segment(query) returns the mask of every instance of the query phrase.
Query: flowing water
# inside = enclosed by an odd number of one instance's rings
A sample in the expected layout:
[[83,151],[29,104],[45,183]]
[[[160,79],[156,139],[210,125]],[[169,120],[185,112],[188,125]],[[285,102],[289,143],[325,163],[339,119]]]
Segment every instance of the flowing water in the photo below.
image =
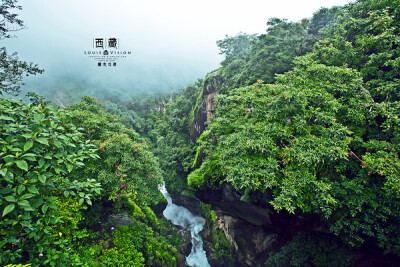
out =
[[210,266],[206,257],[206,253],[203,248],[203,242],[200,233],[205,223],[205,219],[199,216],[195,216],[187,209],[181,206],[176,205],[172,203],[172,200],[164,186],[160,189],[166,198],[168,202],[168,204],[166,208],[163,212],[164,217],[172,221],[176,225],[178,225],[186,229],[190,229],[192,245],[191,253],[186,257],[186,264],[193,267],[210,267]]

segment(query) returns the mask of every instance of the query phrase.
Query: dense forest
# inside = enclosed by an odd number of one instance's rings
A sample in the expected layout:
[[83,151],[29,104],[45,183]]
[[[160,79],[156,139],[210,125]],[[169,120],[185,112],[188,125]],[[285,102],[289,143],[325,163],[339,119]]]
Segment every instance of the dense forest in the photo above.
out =
[[[164,184],[175,200],[207,219],[203,232],[204,246],[211,266],[398,266],[400,260],[400,0],[358,0],[343,7],[321,8],[312,17],[293,22],[277,18],[268,19],[265,34],[239,33],[216,42],[224,58],[219,68],[178,93],[163,96],[157,95],[125,102],[111,98],[84,97],[76,103],[62,109],[33,92],[28,93],[29,101],[0,98],[0,264],[6,266],[72,266],[185,266],[183,245],[186,241],[171,222],[161,216],[167,201],[158,189]],[[26,62],[0,48],[0,92],[18,96],[24,76],[43,73],[39,66]],[[11,38],[14,30],[25,25],[14,10],[21,8],[15,0],[3,0],[0,9],[4,19],[0,24],[0,39]],[[121,226],[116,223],[118,216],[130,222]]]

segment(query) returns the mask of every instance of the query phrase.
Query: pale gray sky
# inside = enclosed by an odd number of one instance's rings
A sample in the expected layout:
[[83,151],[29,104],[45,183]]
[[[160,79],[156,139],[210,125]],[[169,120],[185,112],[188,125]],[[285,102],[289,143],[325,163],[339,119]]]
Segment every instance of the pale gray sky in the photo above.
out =
[[[135,91],[156,89],[160,86],[167,90],[183,86],[194,81],[198,78],[203,78],[206,73],[218,67],[221,58],[218,54],[216,41],[224,38],[226,34],[235,35],[240,32],[251,33],[265,33],[267,19],[271,17],[286,18],[292,22],[310,16],[320,8],[347,4],[350,0],[307,0],[303,1],[293,0],[167,0],[113,0],[19,0],[23,8],[19,16],[26,22],[27,28],[17,32],[18,38],[2,41],[9,51],[18,51],[20,59],[36,62],[47,71],[39,78],[28,78],[27,84],[45,83],[45,79],[57,87],[58,76],[75,78],[96,87],[113,86]],[[99,37],[118,37],[122,49],[132,50],[132,55],[124,59],[120,59],[116,68],[96,68],[95,61],[83,55],[83,51],[92,48],[92,39]]]

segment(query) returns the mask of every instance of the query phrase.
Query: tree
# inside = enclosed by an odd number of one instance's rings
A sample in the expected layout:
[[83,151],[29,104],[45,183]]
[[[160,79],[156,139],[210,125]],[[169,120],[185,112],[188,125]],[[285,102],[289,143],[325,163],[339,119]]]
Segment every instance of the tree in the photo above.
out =
[[330,8],[322,8],[313,14],[313,16],[310,21],[310,24],[308,28],[308,33],[315,36],[317,38],[321,36],[321,32],[320,31],[330,25],[336,20],[338,15],[342,12],[343,7],[334,7]]
[[83,97],[79,103],[72,105],[68,108],[72,114],[72,119],[73,123],[85,129],[85,137],[93,141],[98,146],[101,160],[91,160],[86,163],[86,167],[79,175],[101,182],[104,190],[103,193],[106,198],[118,201],[122,195],[127,195],[140,197],[141,201],[147,205],[151,205],[155,206],[163,202],[165,199],[158,188],[162,183],[161,170],[159,167],[158,161],[150,151],[147,142],[140,137],[138,133],[131,129],[127,129],[121,122],[119,117],[110,114],[101,110],[101,103],[95,99],[90,97]]
[[206,131],[206,140],[199,140],[199,150],[203,149],[206,156],[200,167],[188,176],[188,183],[194,187],[205,188],[217,188],[223,183],[229,183],[240,193],[250,198],[258,193],[268,191],[272,197],[255,200],[268,202],[274,209],[300,214],[318,214],[329,223],[330,229],[350,245],[358,246],[367,240],[384,249],[399,254],[400,231],[397,226],[400,222],[400,176],[400,131],[399,74],[398,61],[400,52],[398,39],[400,15],[400,1],[379,1],[361,0],[352,4],[329,30],[330,34],[314,46],[313,52],[296,59],[293,70],[277,76],[275,84],[265,85],[258,83],[244,87],[232,89],[228,92],[217,97],[216,118]]
[[[0,263],[33,262],[37,264],[42,263],[57,254],[57,249],[61,254],[67,240],[60,229],[73,228],[62,216],[63,212],[70,212],[79,218],[79,210],[85,207],[85,203],[91,205],[94,196],[100,194],[100,184],[93,180],[88,180],[79,182],[70,180],[72,171],[82,167],[88,158],[98,158],[93,144],[83,138],[82,130],[71,124],[69,113],[49,106],[36,106],[6,99],[0,99],[0,217]],[[45,257],[37,257],[40,253]]]
[[2,0],[2,4],[0,6],[0,13],[3,17],[0,22],[0,40],[2,39],[14,37],[10,34],[10,32],[19,30],[24,27],[24,23],[22,20],[18,18],[18,14],[12,13],[11,10],[13,9],[22,10],[22,7],[19,5],[17,5],[17,0]]
[[252,84],[259,80],[269,83],[275,82],[275,74],[282,74],[294,67],[294,58],[305,54],[311,51],[314,44],[323,37],[322,29],[326,28],[334,22],[342,9],[338,7],[334,7],[329,9],[323,8],[316,12],[311,19],[304,19],[298,22],[290,22],[285,19],[274,18],[270,18],[267,23],[266,34],[254,35],[240,33],[232,37],[228,36],[224,39],[217,42],[221,54],[225,55],[225,59],[221,63],[221,68],[208,78],[222,81],[219,87],[223,90]]
[[[0,50],[0,91],[13,95],[19,95],[24,74],[26,76],[40,74],[44,72],[44,70],[40,69],[37,64],[29,63],[22,61],[18,59],[17,53],[8,54],[5,47],[1,47]],[[2,0],[2,3],[0,7],[0,14],[3,18],[0,22],[0,40],[14,37],[10,32],[19,30],[24,27],[24,22],[18,18],[18,14],[12,12],[13,9],[21,10],[23,8],[19,5],[17,5],[17,0]]]
[[321,63],[331,66],[341,66],[345,65],[358,70],[362,74],[366,87],[370,92],[376,102],[395,102],[400,100],[399,79],[400,81],[400,42],[398,37],[400,34],[400,1],[396,0],[372,1],[374,0],[360,0],[349,6],[346,14],[338,19],[335,27],[330,28],[325,39],[318,43],[314,49],[314,59]]
[[256,34],[249,35],[249,34],[244,33],[240,33],[235,36],[230,36],[226,35],[225,39],[217,41],[217,46],[219,47],[221,55],[225,55],[225,59],[223,64],[225,64],[230,61],[231,61],[233,57],[237,56],[244,51],[250,48],[250,43],[256,38]]

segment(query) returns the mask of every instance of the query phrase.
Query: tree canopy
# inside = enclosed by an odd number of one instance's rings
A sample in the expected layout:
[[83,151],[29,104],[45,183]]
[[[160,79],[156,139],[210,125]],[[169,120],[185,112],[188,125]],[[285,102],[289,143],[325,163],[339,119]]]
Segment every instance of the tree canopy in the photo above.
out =
[[[198,152],[205,157],[204,161],[195,162],[199,167],[188,176],[188,184],[195,188],[218,188],[224,183],[229,183],[241,194],[251,196],[255,192],[271,192],[271,198],[256,200],[268,202],[276,211],[283,210],[297,214],[319,214],[330,226],[331,231],[353,246],[361,245],[365,240],[373,238],[381,248],[398,252],[400,234],[397,226],[400,222],[399,210],[400,182],[397,177],[400,171],[399,150],[399,70],[398,66],[399,1],[374,1],[362,0],[349,5],[332,26],[324,30],[324,38],[314,45],[311,52],[293,61],[293,57],[311,50],[306,26],[311,22],[290,23],[275,19],[269,21],[268,33],[257,38],[266,42],[253,42],[251,48],[258,52],[265,51],[276,57],[271,64],[262,64],[268,68],[278,63],[282,65],[293,64],[293,69],[272,79],[263,79],[274,84],[265,84],[261,81],[249,86],[230,89],[217,96],[217,104],[215,118],[198,141]],[[288,57],[274,49],[288,49],[280,44],[286,40],[292,45],[293,52],[309,47],[302,52],[292,54]],[[253,61],[253,80],[269,72]],[[322,20],[321,12],[311,20],[318,26]],[[270,75],[279,74],[285,70],[274,69]],[[263,54],[262,60],[268,60],[268,54]],[[263,48],[256,48],[258,44],[268,45]],[[316,34],[315,26],[308,30]],[[254,50],[248,54],[255,56]],[[247,78],[252,75],[242,75]]]
[[[13,95],[17,95],[21,92],[20,88],[23,83],[22,81],[24,76],[34,75],[43,73],[44,70],[39,68],[37,64],[24,62],[19,60],[16,52],[8,54],[5,47],[0,47],[0,95],[2,92]],[[15,10],[22,10],[21,6],[17,4],[17,0],[2,0],[0,7],[0,14],[2,17],[0,20],[0,40],[15,37],[11,32],[18,31],[24,27],[24,23],[14,11]]]

